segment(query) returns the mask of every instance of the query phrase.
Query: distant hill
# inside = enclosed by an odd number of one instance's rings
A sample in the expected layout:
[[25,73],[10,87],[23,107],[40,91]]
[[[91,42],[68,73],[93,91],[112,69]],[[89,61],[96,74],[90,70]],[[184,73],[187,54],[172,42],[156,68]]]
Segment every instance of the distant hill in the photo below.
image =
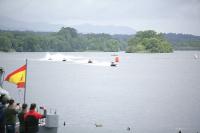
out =
[[183,34],[169,33],[165,33],[163,34],[166,39],[170,42],[175,50],[200,50],[200,36],[198,36],[187,34]]
[[37,31],[50,32],[54,32],[59,31],[59,29],[63,26],[61,25],[56,25],[45,23],[32,23],[20,21],[11,19],[7,17],[0,16],[0,29],[3,30],[7,30],[14,31],[12,30],[23,31]]
[[133,38],[133,35],[129,35],[121,34],[116,34],[112,35],[113,38],[121,41],[128,41],[132,36]]
[[137,31],[129,27],[124,26],[120,26],[106,25],[105,26],[99,25],[83,24],[82,25],[78,25],[70,26],[78,30],[79,33],[87,34],[88,33],[96,33],[96,34],[100,33],[111,34],[111,35],[116,34],[125,34],[129,35],[137,33],[135,32]]
[[[46,23],[37,23],[31,22],[33,23],[27,22],[25,22],[16,20],[6,17],[0,16],[0,29],[3,30],[9,30],[14,31],[12,30],[24,31],[28,31],[53,32],[57,32],[62,27],[64,27],[64,25],[58,25]],[[69,26],[75,28],[80,33],[85,33],[83,34],[90,33],[97,33],[116,34],[126,34],[130,35],[131,34],[135,34],[136,32],[135,30],[129,27],[123,26],[114,26],[110,25],[106,26],[93,25],[89,24],[84,24],[80,25],[77,25]]]

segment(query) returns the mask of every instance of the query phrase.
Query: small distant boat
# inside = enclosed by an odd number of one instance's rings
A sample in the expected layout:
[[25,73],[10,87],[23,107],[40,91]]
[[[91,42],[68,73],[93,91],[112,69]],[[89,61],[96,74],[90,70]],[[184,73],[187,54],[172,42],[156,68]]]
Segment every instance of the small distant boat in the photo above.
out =
[[92,60],[88,60],[88,63],[93,63]]
[[66,61],[66,59],[64,57],[62,61]]
[[98,127],[103,127],[103,125],[101,124],[96,124],[95,122],[95,126]]
[[197,54],[195,54],[194,57],[196,59],[198,59],[199,58]]
[[130,127],[127,127],[127,131],[130,131],[131,130]]
[[112,61],[110,66],[112,67],[116,67],[118,65],[113,62]]

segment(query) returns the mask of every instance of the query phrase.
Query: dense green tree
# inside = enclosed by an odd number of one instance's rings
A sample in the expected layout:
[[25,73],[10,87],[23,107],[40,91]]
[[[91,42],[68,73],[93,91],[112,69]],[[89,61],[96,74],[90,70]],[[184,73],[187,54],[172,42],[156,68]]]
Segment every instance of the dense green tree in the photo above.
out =
[[172,48],[171,46],[162,35],[163,34],[158,34],[154,31],[150,30],[146,31],[140,31],[136,33],[136,35],[129,40],[128,43],[127,51],[125,52],[143,52],[160,53],[165,53],[172,52]]
[[0,51],[10,51],[11,49],[12,44],[10,39],[6,36],[0,36]]

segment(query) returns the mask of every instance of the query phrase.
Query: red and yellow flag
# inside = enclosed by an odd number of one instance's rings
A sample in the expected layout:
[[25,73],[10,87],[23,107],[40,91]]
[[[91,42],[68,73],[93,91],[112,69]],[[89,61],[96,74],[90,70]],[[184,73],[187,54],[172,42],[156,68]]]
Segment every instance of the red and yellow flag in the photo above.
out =
[[26,74],[26,65],[25,65],[21,67],[9,74],[5,79],[7,81],[17,85],[17,88],[24,88],[25,86],[25,82],[26,76],[25,78]]

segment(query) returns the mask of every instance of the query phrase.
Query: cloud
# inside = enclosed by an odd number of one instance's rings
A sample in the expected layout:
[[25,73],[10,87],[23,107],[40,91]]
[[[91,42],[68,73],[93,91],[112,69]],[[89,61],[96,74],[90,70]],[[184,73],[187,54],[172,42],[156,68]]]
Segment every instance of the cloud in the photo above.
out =
[[11,0],[0,0],[0,15],[24,21],[35,22],[39,22],[56,23],[68,25],[87,23],[102,25],[113,25],[128,26],[138,30],[143,30],[151,28],[158,31],[167,32],[179,32],[196,34],[200,35],[199,23],[200,23],[200,0],[72,0],[74,1],[68,0],[19,0],[15,1]]

